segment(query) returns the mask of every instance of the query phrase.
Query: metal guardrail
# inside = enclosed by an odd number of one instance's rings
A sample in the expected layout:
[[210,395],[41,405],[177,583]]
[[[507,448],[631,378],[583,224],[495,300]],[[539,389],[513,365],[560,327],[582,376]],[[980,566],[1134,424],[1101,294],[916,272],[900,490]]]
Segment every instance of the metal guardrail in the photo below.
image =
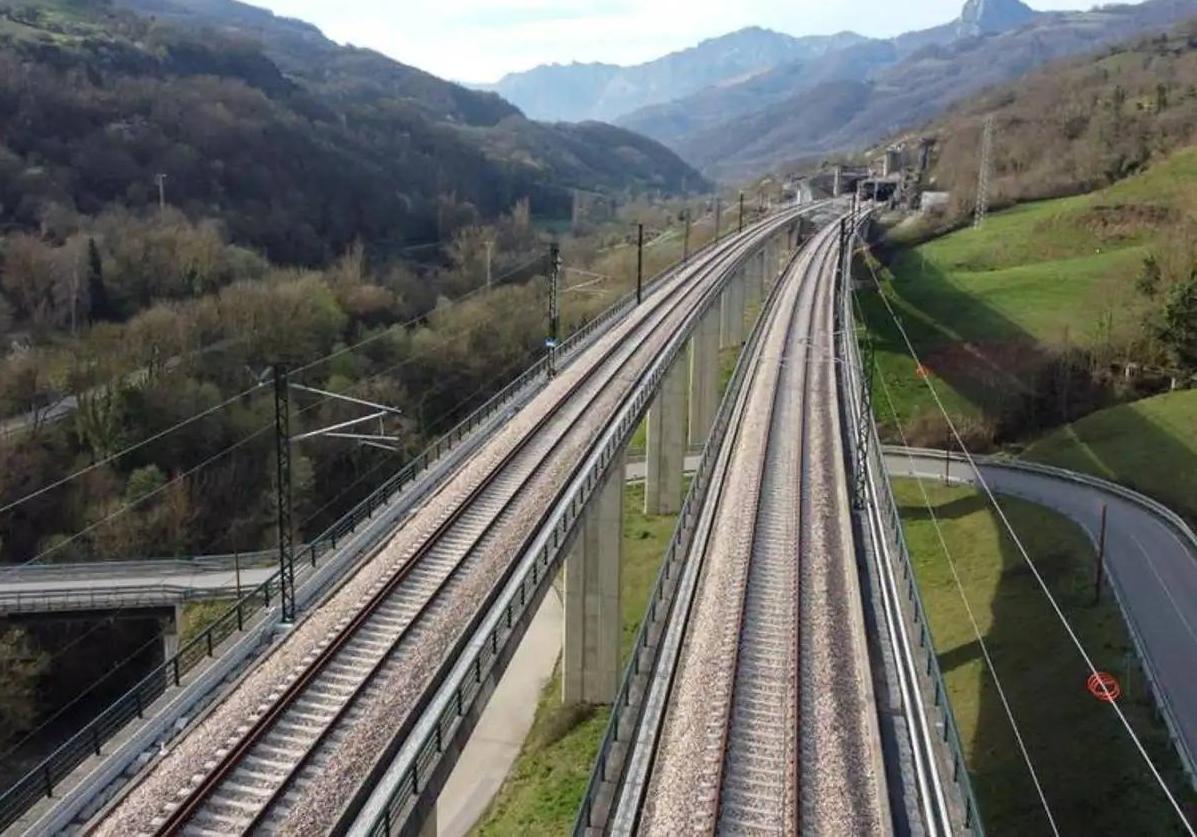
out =
[[[501,594],[488,611],[484,622],[466,636],[478,637],[459,656],[442,689],[451,688],[442,710],[433,720],[423,719],[403,742],[397,756],[375,787],[391,787],[375,816],[365,810],[348,833],[358,837],[396,834],[420,800],[421,794],[469,716],[514,633],[527,621],[530,607],[540,596],[576,532],[575,528],[594,492],[602,485],[613,462],[623,461],[619,455],[631,438],[652,401],[664,375],[686,344],[686,335],[678,335],[642,377],[631,400],[625,404],[576,475],[550,507],[555,510],[541,527],[541,532],[510,573]],[[718,291],[713,289],[703,310],[717,298]],[[737,265],[747,260],[747,254],[737,259]]]
[[[243,631],[249,622],[276,599],[279,587],[278,571],[252,590],[168,660],[158,666],[50,754],[39,765],[0,794],[0,832],[9,827],[42,797],[53,796],[55,788],[88,757],[102,755],[102,746],[134,718],[143,718],[145,710],[171,685],[180,687],[183,677],[208,658],[233,634]],[[542,357],[486,402],[414,458],[305,547],[297,550],[294,557],[297,570],[302,564],[313,568],[408,486],[447,453],[532,387],[547,379],[547,357]],[[636,305],[636,294],[633,290],[575,331],[557,347],[558,364],[571,361],[606,327]],[[655,292],[663,281],[685,264],[679,261],[656,275],[643,286],[646,295]],[[381,539],[381,535],[361,545],[357,555],[369,553]],[[713,241],[689,256],[691,261],[716,245]]]
[[85,587],[56,589],[52,591],[40,591],[0,592],[0,612],[4,615],[54,613],[72,611],[98,611],[118,609],[137,609],[172,606],[184,602],[216,598],[226,598],[237,593],[240,588],[234,582],[199,588],[192,585],[164,582],[155,584],[131,585],[103,588]]
[[[1119,484],[1089,475],[1043,464],[990,456],[972,456],[977,465],[1023,472],[1085,486],[1113,498],[1118,498],[1137,506],[1158,519],[1161,523],[1175,530],[1179,540],[1193,555],[1197,555],[1197,536],[1182,517],[1156,500]],[[1191,784],[1197,789],[1197,754],[1190,750],[1188,740],[1180,734],[1181,727],[1170,699],[1159,683],[1148,647],[1143,639],[1133,611],[1127,608],[1117,571],[1112,566],[1106,577],[1129,633],[1146,680]],[[941,461],[946,457],[953,462],[971,466],[968,458],[955,452],[888,445],[883,447],[886,453],[903,456],[912,455]]]
[[[643,673],[655,670],[659,656],[659,646],[651,640],[670,619],[676,599],[677,584],[683,567],[689,560],[689,550],[699,513],[705,503],[713,470],[733,417],[736,397],[742,388],[754,353],[761,340],[767,315],[777,298],[784,283],[776,281],[764,303],[734,368],[681,508],[635,640],[618,692],[612,704],[610,717],[585,791],[576,816],[572,832],[575,837],[582,837],[592,825],[594,805],[604,783],[610,781],[606,771],[616,747],[634,738],[643,714],[643,700],[632,702],[632,694],[637,678]],[[618,797],[624,774],[621,769],[613,793],[613,799]],[[626,739],[620,737],[621,727],[630,731]],[[796,250],[789,263],[799,256]],[[790,269],[788,262],[781,275]]]
[[[900,515],[885,468],[875,421],[870,413],[866,418],[867,428],[862,451],[850,433],[847,441],[849,466],[858,477],[862,475],[875,503],[881,504],[876,517],[882,522],[883,536],[891,554],[898,556],[897,568],[911,618],[918,633],[918,647],[922,652],[924,671],[934,688],[934,707],[938,711],[942,737],[951,759],[952,779],[957,786],[964,811],[964,825],[977,837],[983,837],[984,833],[980,810],[968,771],[958,724],[948,699],[946,687],[914,569],[904,537]],[[843,383],[851,405],[868,405],[867,390],[851,305],[852,283],[846,280],[839,289],[836,309],[840,364],[844,374]]]
[[[8,584],[25,584],[62,579],[77,580],[90,577],[97,579],[143,575],[184,575],[259,568],[277,563],[278,554],[276,549],[236,553],[141,559],[121,561],[98,561],[63,563],[32,564],[8,568],[0,567],[0,588]],[[307,543],[298,549],[307,548]]]

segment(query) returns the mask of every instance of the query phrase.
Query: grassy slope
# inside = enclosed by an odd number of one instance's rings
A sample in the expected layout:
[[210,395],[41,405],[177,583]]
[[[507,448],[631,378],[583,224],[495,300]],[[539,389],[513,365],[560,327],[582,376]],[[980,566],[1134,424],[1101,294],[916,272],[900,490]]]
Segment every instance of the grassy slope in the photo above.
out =
[[[963,584],[1061,833],[1153,834],[1181,833],[1164,797],[1111,710],[1091,697],[1084,688],[1088,671],[990,507],[973,489],[925,484]],[[917,574],[987,829],[992,834],[1048,834],[1044,816],[982,655],[916,482],[900,479],[895,485]],[[1098,606],[1092,606],[1092,548],[1079,527],[1054,513],[1021,501],[1005,500],[1002,505],[1097,666],[1115,674],[1126,689],[1128,639],[1120,616],[1108,597]],[[1156,721],[1138,669],[1133,670],[1120,706],[1176,789],[1182,786],[1177,758],[1167,744],[1166,730]],[[1197,799],[1186,789],[1189,805]]]
[[[485,835],[557,835],[569,831],[590,775],[591,768],[610,713],[606,707],[568,707],[561,704],[560,663],[542,693],[533,726],[522,751],[506,781],[473,832]],[[626,663],[660,565],[660,559],[674,527],[674,516],[648,517],[643,514],[643,485],[630,485],[625,490],[624,552],[621,576],[621,604],[623,628],[623,658]]]
[[1028,459],[1091,474],[1117,482],[1152,496],[1197,524],[1197,391],[1181,391],[1101,411],[1050,434],[1031,445],[1023,454]]
[[[1138,303],[1132,285],[1143,258],[1164,230],[1148,213],[1163,206],[1176,215],[1196,216],[1197,148],[1178,153],[1142,174],[1092,194],[1022,205],[990,216],[984,230],[965,229],[901,252],[882,275],[892,299],[949,409],[960,415],[996,414],[1008,389],[1019,386],[1019,357],[1036,344],[1092,343],[1110,331],[1116,336],[1134,325]],[[906,420],[934,406],[879,299],[862,294],[864,314],[880,340],[879,367],[894,387],[899,415]],[[884,424],[893,424],[882,402],[879,415]]]

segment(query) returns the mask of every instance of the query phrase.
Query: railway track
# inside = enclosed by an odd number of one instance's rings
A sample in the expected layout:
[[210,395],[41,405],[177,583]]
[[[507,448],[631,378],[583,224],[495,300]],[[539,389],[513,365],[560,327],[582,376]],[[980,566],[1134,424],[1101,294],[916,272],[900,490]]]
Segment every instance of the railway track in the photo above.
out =
[[[542,513],[545,502],[662,343],[716,295],[719,282],[766,234],[792,220],[790,215],[766,222],[740,239],[721,246],[648,297],[642,309],[590,348],[421,510],[377,560],[374,570],[351,580],[335,596],[344,600],[328,614],[299,623],[286,643],[249,674],[240,700],[227,700],[200,724],[198,735],[186,737],[110,811],[95,831],[100,834],[139,832],[202,834],[327,830],[379,750],[382,736],[393,737],[413,713],[488,589],[492,591]],[[297,647],[279,655],[293,639]]]
[[637,832],[652,834],[679,833],[884,833],[889,823],[864,643],[848,518],[848,502],[839,437],[833,354],[832,278],[837,252],[834,226],[820,234],[793,266],[781,298],[773,308],[729,440],[732,451],[720,485],[709,496],[712,517],[700,548],[701,575],[685,616],[685,637],[670,676],[668,705],[662,717]]

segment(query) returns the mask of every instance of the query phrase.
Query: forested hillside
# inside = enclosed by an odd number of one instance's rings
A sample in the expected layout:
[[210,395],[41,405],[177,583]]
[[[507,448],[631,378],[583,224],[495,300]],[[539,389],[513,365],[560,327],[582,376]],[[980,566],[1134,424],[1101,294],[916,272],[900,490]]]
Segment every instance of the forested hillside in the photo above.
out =
[[[636,193],[706,188],[699,175],[658,144],[612,126],[536,124],[494,94],[473,92],[369,52],[335,46],[310,26],[227,0],[143,3],[144,14],[101,0],[0,0],[0,562],[102,559],[252,549],[271,539],[270,415],[264,387],[236,399],[275,363],[303,366],[334,353],[337,360],[305,368],[302,381],[373,398],[403,410],[396,454],[347,444],[306,446],[295,456],[298,535],[317,532],[428,441],[511,379],[544,349],[543,276],[548,243],[542,222],[569,218],[575,187],[594,191],[604,229],[589,226],[584,211],[561,242],[571,267],[591,267],[622,279],[626,271],[595,263],[635,229],[629,214],[612,215],[611,199],[659,229],[676,222],[677,209],[635,201]],[[299,404],[304,423],[349,419],[343,405],[318,401]],[[566,328],[608,303],[597,294],[562,302]],[[201,419],[112,463],[108,457],[199,414]],[[88,476],[47,489],[82,466]],[[478,294],[491,276],[501,288]]]
[[[478,87],[496,91],[538,118],[579,120],[586,119],[615,120],[644,107],[677,100],[708,87],[720,87],[793,61],[807,62],[865,40],[853,32],[795,37],[759,27],[747,27],[641,64],[626,66],[599,63],[542,65],[528,71],[508,74],[495,84]],[[153,0],[130,0],[134,2],[148,2]]]
[[373,252],[447,238],[455,228],[500,214],[527,196],[534,215],[568,217],[574,187],[604,191],[701,189],[702,179],[660,144],[594,124],[561,129],[531,122],[495,95],[469,91],[370,52],[335,46],[312,28],[233,3],[159,4],[156,19],[94,0],[0,0],[0,226],[37,231],[60,225],[65,214],[97,215],[114,203],[136,211],[158,201],[156,176],[164,174],[166,201],[194,218],[218,218],[234,242],[263,251],[273,262],[323,264],[361,239]]
[[[1171,33],[1108,47],[1099,53],[1063,62],[977,96],[915,133],[937,139],[931,174],[933,187],[952,191],[949,224],[968,216],[975,201],[981,125],[988,114],[994,116],[996,136],[992,192],[995,205],[1080,193],[1103,187],[1144,169],[1151,162],[1197,141],[1197,22],[1197,18],[1175,28]],[[1152,220],[1141,216],[1136,223]]]
[[[1106,44],[1164,31],[1197,12],[1196,0],[1148,0],[1135,4],[1106,5],[1086,11],[1033,14],[1019,2],[966,4],[960,17],[951,24],[901,36],[890,41],[859,45],[813,60],[799,62],[668,105],[639,111],[619,123],[661,140],[710,176],[731,180],[759,174],[781,164],[857,150],[899,130],[922,123],[989,86],[1012,81],[1054,60],[1090,52]],[[980,9],[1003,14],[977,17]]]

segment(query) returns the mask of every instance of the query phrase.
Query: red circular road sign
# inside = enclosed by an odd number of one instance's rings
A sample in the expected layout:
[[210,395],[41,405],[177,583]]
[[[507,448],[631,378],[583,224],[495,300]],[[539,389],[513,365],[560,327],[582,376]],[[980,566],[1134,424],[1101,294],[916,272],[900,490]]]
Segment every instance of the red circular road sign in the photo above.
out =
[[1120,687],[1117,681],[1111,674],[1104,672],[1096,672],[1087,679],[1087,688],[1094,697],[1102,701],[1112,703],[1118,699],[1121,693]]

